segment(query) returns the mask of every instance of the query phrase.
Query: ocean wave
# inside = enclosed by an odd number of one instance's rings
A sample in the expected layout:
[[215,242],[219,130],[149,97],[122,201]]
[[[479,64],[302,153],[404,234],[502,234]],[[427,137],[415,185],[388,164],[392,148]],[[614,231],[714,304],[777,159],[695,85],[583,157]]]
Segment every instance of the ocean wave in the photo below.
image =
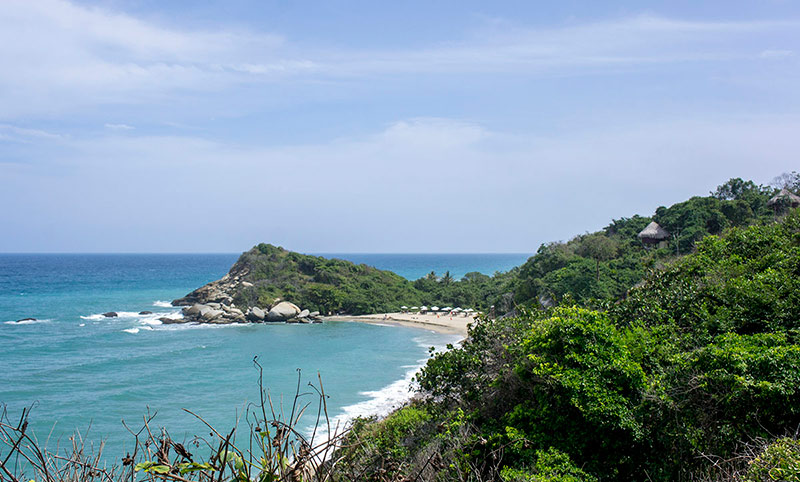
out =
[[[409,401],[416,387],[414,377],[427,362],[428,356],[417,361],[417,365],[405,365],[401,367],[407,370],[402,378],[378,390],[360,392],[360,394],[368,399],[342,408],[342,413],[331,419],[331,427],[338,427],[339,431],[344,430],[351,421],[359,417],[384,417]],[[447,335],[431,332],[432,333],[413,338],[413,342],[426,349],[433,346],[435,351],[439,352],[448,350],[448,345],[455,345],[463,338],[458,335]],[[321,436],[326,439],[328,435],[324,428]]]
[[252,324],[233,323],[225,324],[199,323],[197,322],[189,322],[185,323],[160,325],[158,329],[162,331],[177,331],[182,330],[205,329],[218,329],[234,327],[239,327],[252,326]]
[[11,320],[3,322],[4,324],[11,325],[26,325],[33,324],[48,323],[52,321],[52,319],[38,319],[34,320],[25,320],[19,321]]
[[80,316],[81,319],[94,321],[97,320],[105,319],[105,316],[101,314],[92,314],[94,315]]
[[124,329],[122,331],[127,333],[136,334],[140,332],[142,330],[146,330],[152,331],[154,328],[150,326],[139,326],[141,327],[136,327],[132,328]]
[[93,314],[79,317],[85,320],[91,320],[93,321],[107,319],[111,320],[114,319],[126,319],[137,318],[141,316],[152,316],[150,315],[141,315],[137,312],[116,311],[117,316],[113,317],[106,317],[103,313],[97,314]]
[[164,301],[158,300],[153,302],[153,306],[157,307],[166,308],[171,308],[172,306],[171,302],[167,301]]
[[93,314],[79,317],[85,320],[95,321],[104,320],[128,320],[135,319],[133,320],[154,321],[152,320],[158,321],[159,318],[166,317],[176,319],[182,318],[181,312],[171,311],[154,312],[143,314],[139,312],[116,311],[117,315],[116,317],[107,317],[103,314]]

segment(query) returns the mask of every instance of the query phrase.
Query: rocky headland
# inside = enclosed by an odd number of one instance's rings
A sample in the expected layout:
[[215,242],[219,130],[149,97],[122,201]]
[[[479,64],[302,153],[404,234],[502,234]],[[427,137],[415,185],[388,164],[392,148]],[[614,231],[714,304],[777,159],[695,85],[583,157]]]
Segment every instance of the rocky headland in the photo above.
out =
[[172,306],[183,306],[183,319],[169,319],[163,323],[190,322],[221,324],[236,323],[285,322],[308,323],[321,322],[321,314],[360,314],[384,312],[418,301],[410,282],[394,273],[347,261],[300,254],[267,244],[261,244],[242,254],[226,275],[195,290],[183,297],[172,301]]
[[[298,323],[321,323],[320,312],[303,309],[291,302],[277,297],[266,303],[263,297],[241,296],[256,287],[256,283],[263,285],[265,280],[253,275],[254,267],[253,256],[257,256],[253,249],[241,256],[226,275],[195,290],[183,297],[172,301],[172,306],[182,306],[183,319],[164,318],[160,321],[168,324],[192,322],[218,324],[279,322]],[[233,301],[236,297],[240,300],[249,299],[255,302],[238,305]]]

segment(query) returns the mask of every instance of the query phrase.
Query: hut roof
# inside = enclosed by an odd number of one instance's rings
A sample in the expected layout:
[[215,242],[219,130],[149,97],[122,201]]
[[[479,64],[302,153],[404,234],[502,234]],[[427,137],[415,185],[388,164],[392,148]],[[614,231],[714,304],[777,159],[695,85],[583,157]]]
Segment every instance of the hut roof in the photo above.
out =
[[657,223],[653,221],[638,234],[637,236],[642,239],[661,240],[667,239],[670,237],[670,233],[663,228]]
[[783,200],[787,200],[790,205],[794,207],[800,205],[800,197],[783,187],[779,193],[769,200],[767,204],[771,206]]

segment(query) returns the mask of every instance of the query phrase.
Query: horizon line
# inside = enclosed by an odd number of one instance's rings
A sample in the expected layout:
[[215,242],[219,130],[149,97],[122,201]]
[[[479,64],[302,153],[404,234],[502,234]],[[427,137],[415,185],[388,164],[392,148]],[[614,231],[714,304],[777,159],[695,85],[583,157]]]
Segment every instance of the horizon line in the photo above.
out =
[[[175,251],[153,252],[121,252],[99,251],[95,252],[89,251],[42,252],[28,251],[10,251],[8,252],[0,252],[0,255],[239,255],[248,251],[238,252],[209,251],[207,252],[179,252]],[[325,255],[532,255],[531,253],[525,252],[413,252],[381,252],[377,251],[371,252],[364,251],[352,252],[339,252],[331,251],[309,252],[293,251],[302,254],[318,256]]]

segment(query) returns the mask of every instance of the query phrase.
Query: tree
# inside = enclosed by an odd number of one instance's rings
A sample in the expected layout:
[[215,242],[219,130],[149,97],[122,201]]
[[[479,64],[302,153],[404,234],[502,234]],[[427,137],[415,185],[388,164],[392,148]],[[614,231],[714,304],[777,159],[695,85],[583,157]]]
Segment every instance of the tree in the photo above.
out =
[[793,171],[789,173],[784,173],[776,177],[771,181],[770,185],[778,189],[782,189],[785,188],[792,192],[796,193],[800,192],[800,173]]
[[762,187],[757,185],[752,181],[745,181],[740,178],[732,178],[725,183],[717,187],[716,191],[709,193],[714,197],[721,200],[736,200],[745,198],[749,193],[761,193]]
[[580,255],[594,259],[596,263],[596,281],[599,281],[599,265],[601,261],[605,261],[613,258],[618,253],[618,244],[612,239],[602,234],[596,233],[584,237],[577,251]]
[[446,286],[451,284],[454,280],[454,279],[448,270],[441,279],[441,283]]

